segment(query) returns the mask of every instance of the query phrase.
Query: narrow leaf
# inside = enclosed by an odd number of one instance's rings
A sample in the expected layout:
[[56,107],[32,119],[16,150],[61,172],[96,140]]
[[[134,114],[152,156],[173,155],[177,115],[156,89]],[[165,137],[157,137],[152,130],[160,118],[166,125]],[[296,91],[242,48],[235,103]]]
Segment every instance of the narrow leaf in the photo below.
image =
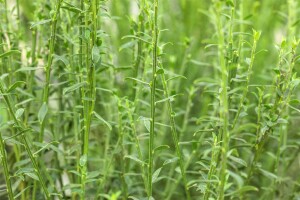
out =
[[20,54],[22,53],[18,50],[12,50],[8,51],[0,55],[0,59],[1,58],[7,57],[14,54]]
[[158,177],[159,177],[160,172],[162,168],[159,168],[153,173],[152,178],[152,183],[158,182],[157,181]]
[[102,122],[108,127],[111,132],[112,129],[112,125],[111,127],[110,123],[103,119],[100,115],[95,112],[93,112],[96,118]]
[[38,115],[38,119],[41,124],[43,123],[41,122],[43,122],[48,111],[48,106],[46,102],[45,101],[39,110]]
[[80,82],[82,83],[77,83],[69,87],[63,89],[63,95],[67,94],[68,93],[72,92],[80,88],[86,84],[85,82]]

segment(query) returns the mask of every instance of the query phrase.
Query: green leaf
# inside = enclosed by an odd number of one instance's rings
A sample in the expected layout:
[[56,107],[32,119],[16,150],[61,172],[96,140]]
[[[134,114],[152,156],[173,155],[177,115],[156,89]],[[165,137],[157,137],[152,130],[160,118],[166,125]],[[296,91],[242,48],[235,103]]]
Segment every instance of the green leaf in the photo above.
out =
[[150,132],[150,120],[146,118],[142,121],[144,122],[144,126],[145,126],[148,132]]
[[153,151],[155,152],[165,150],[163,149],[167,149],[171,148],[167,145],[163,145],[156,147]]
[[166,161],[162,164],[165,165],[178,161],[176,160],[179,160],[179,158],[177,157],[174,158],[165,160]]
[[109,122],[108,122],[102,118],[99,114],[94,111],[93,113],[97,119],[104,123],[109,129],[111,132],[112,128],[112,127]]
[[38,69],[45,69],[42,67],[21,67],[21,68],[15,71],[16,72],[23,72],[30,71],[34,71]]
[[39,181],[39,180],[38,176],[34,173],[29,173],[31,172],[27,173],[23,173],[26,175],[37,181]]
[[263,175],[268,178],[272,180],[275,179],[279,178],[274,174],[270,172],[260,168],[259,170],[261,173]]
[[247,163],[243,160],[239,158],[233,156],[229,156],[229,160],[230,159],[235,162],[244,166],[247,167]]
[[92,51],[92,60],[94,64],[95,62],[95,64],[99,62],[101,58],[100,52],[100,48],[97,46],[93,46]]
[[14,54],[20,54],[22,53],[18,50],[12,50],[8,51],[0,55],[0,59],[1,58],[7,57]]
[[119,49],[119,51],[122,51],[124,49],[130,48],[134,46],[136,46],[134,45],[138,42],[135,40],[131,41],[130,41],[122,45]]
[[48,111],[48,106],[46,102],[45,101],[39,110],[38,115],[38,119],[41,124],[42,124]]
[[18,81],[16,82],[10,86],[7,90],[7,93],[9,93],[18,87],[21,87],[19,86],[23,85],[27,83],[23,81]]
[[163,167],[159,168],[153,173],[152,178],[152,183],[154,183],[158,181],[158,178],[160,173],[162,169],[162,168]]
[[164,74],[164,69],[158,69],[156,72],[156,74]]
[[144,84],[148,86],[150,86],[150,84],[141,80],[134,78],[130,77],[126,77],[128,78],[125,78],[125,81],[127,79],[131,80]]
[[79,82],[81,83],[77,83],[69,87],[63,89],[63,95],[65,95],[78,89],[81,88],[81,87],[86,85],[86,82]]
[[82,167],[86,165],[87,161],[87,155],[85,154],[81,156],[79,162],[80,166]]
[[258,189],[256,187],[247,185],[248,186],[244,186],[237,190],[233,192],[227,194],[224,196],[230,196],[230,197],[234,195],[239,195],[246,192],[251,191],[258,191]]
[[126,158],[130,159],[142,165],[145,165],[146,163],[138,158],[134,156],[128,155],[123,158]]
[[23,115],[24,111],[24,109],[23,108],[19,108],[16,112],[15,114],[17,119],[18,119]]
[[65,2],[64,3],[68,5],[64,6],[61,6],[62,9],[65,9],[72,12],[79,14],[83,12],[82,10],[76,7],[75,6]]
[[64,56],[60,56],[55,54],[54,56],[54,60],[55,62],[59,61],[63,62],[65,66],[69,66],[69,60]]
[[88,172],[87,177],[87,179],[92,179],[97,177],[102,173],[99,171],[91,171],[93,172]]
[[45,19],[47,20],[42,20],[37,22],[33,22],[30,27],[30,29],[32,29],[37,26],[46,24],[47,23],[51,22],[51,19]]
[[90,38],[90,30],[87,29],[84,34],[84,38],[87,40],[91,39]]

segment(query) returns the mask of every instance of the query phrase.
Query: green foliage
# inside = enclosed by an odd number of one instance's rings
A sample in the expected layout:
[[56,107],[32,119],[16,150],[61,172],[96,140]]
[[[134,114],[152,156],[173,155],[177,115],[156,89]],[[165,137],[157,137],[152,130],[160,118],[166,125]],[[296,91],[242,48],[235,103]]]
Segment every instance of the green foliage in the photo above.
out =
[[108,199],[113,200],[124,199],[163,199],[167,200],[198,199],[300,199],[300,181],[299,164],[300,154],[300,135],[298,126],[300,109],[299,76],[299,19],[300,3],[295,0],[211,0],[61,0],[46,1],[12,0],[0,0],[0,160],[0,183],[0,199]]

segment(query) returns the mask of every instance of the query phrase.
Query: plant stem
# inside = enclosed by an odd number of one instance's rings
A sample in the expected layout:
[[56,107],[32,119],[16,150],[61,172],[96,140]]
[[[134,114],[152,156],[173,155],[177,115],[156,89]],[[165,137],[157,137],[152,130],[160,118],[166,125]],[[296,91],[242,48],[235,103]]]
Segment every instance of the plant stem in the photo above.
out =
[[[131,112],[130,111],[130,107],[128,99],[126,102],[126,107],[129,120],[130,125],[132,130],[133,135],[135,144],[138,154],[138,158],[143,161],[144,161],[142,152],[139,140],[136,129],[133,116]],[[146,176],[145,167],[144,164],[141,168],[142,176],[144,184],[145,189],[147,189],[147,181]]]
[[122,100],[120,99],[118,99],[118,133],[121,150],[120,155],[119,161],[120,160],[121,176],[123,199],[126,200],[128,197],[128,189],[125,178],[125,172],[126,174],[125,166],[126,162],[124,160],[125,153],[124,146],[124,138],[123,123],[121,110],[122,106]]
[[3,172],[5,177],[6,183],[7,188],[8,196],[10,200],[14,200],[14,195],[13,193],[11,181],[9,171],[7,160],[7,156],[5,148],[5,145],[2,137],[2,133],[0,133],[0,153],[1,153],[0,157],[3,168]]
[[[12,99],[7,95],[3,95],[4,100],[16,126],[17,126],[17,130],[20,132],[22,132],[21,137],[22,142],[23,142],[27,153],[29,157],[37,175],[40,183],[44,192],[45,196],[47,200],[50,200],[50,194],[48,190],[42,175],[40,169],[30,148],[26,138],[24,134],[28,131],[28,130],[25,125],[18,120],[15,114],[15,110],[13,106],[12,105]],[[0,83],[0,91],[2,94],[6,94],[6,90],[4,89],[4,85],[2,81]]]
[[[171,125],[171,129],[173,140],[175,147],[177,156],[179,159],[179,164],[184,186],[187,200],[190,200],[190,195],[188,187],[185,169],[184,163],[184,159],[179,144],[178,134],[176,128],[175,120],[172,107],[171,101],[169,97],[169,93],[167,84],[165,76],[164,72],[163,74],[162,72],[161,76],[163,87],[165,98],[169,98],[167,102],[167,103],[169,118]],[[163,69],[162,65],[161,64],[161,69]]]
[[85,192],[86,188],[85,188],[87,172],[88,157],[89,141],[89,137],[92,120],[96,98],[95,75],[95,63],[91,62],[93,58],[91,54],[90,49],[97,48],[96,43],[97,35],[98,13],[97,4],[97,0],[93,0],[89,2],[91,10],[85,14],[85,27],[89,27],[89,13],[91,12],[92,18],[92,24],[91,39],[88,35],[86,46],[86,61],[85,66],[86,64],[87,80],[86,79],[87,85],[85,89],[83,98],[84,106],[84,129],[83,144],[82,157],[85,161],[82,166],[81,185],[82,188],[81,199],[85,199]]
[[260,37],[261,33],[254,30],[253,31],[253,43],[252,48],[250,61],[247,73],[246,79],[245,88],[243,91],[243,93],[238,106],[238,110],[236,114],[232,125],[232,129],[234,129],[236,125],[238,119],[239,119],[241,111],[243,107],[244,102],[248,93],[249,88],[249,84],[252,72],[252,70],[254,63],[256,52],[257,43]]
[[228,83],[228,70],[226,65],[225,52],[225,47],[224,34],[222,26],[221,17],[221,7],[222,3],[219,1],[214,1],[214,6],[216,21],[216,25],[218,40],[218,51],[219,61],[221,73],[221,81],[220,104],[220,110],[219,114],[220,116],[222,127],[220,130],[220,136],[222,139],[221,157],[222,157],[221,165],[220,178],[218,196],[218,200],[224,200],[224,190],[226,182],[227,159],[227,154],[229,146],[229,136],[228,125],[229,121],[228,116],[229,118],[228,101],[227,89]]
[[152,43],[152,49],[153,47],[152,56],[152,72],[151,93],[151,116],[150,133],[149,142],[148,157],[149,161],[148,166],[148,198],[149,200],[152,196],[152,189],[153,191],[152,182],[153,162],[154,153],[153,148],[154,150],[154,144],[155,124],[155,98],[156,84],[156,80],[157,74],[156,76],[157,59],[158,39],[158,23],[157,25],[158,17],[158,0],[154,0],[153,7],[154,5],[154,11],[152,35],[153,40]]
[[[56,30],[57,20],[59,13],[62,1],[63,0],[57,0],[56,7],[55,11],[51,19],[51,34],[49,42],[49,53],[46,67],[45,68],[46,77],[44,89],[43,94],[43,103],[47,104],[48,106],[49,98],[50,83],[51,73],[52,63],[53,59],[55,43],[56,35]],[[46,120],[41,121],[40,132],[39,142],[43,141],[46,122]]]

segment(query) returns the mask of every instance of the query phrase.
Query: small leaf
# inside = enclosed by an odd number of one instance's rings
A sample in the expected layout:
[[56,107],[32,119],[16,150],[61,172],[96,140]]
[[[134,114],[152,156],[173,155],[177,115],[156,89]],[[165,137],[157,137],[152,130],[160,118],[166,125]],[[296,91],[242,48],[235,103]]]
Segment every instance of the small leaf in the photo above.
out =
[[47,20],[43,20],[36,22],[32,23],[30,27],[30,29],[32,29],[37,26],[45,24],[51,22],[51,19],[45,19]]
[[85,32],[84,36],[86,40],[89,40],[90,38],[90,30],[87,29]]
[[227,0],[226,3],[228,6],[235,7],[235,6],[232,0]]
[[260,168],[259,171],[266,177],[272,180],[275,179],[279,178],[274,174],[268,171],[264,170]]
[[69,66],[69,61],[65,56],[61,56],[54,54],[54,60],[55,62],[59,61],[63,62],[65,66]]
[[158,182],[157,181],[157,180],[159,176],[160,172],[162,168],[163,167],[159,168],[153,173],[152,178],[152,183]]
[[150,120],[145,118],[143,121],[144,121],[144,125],[149,133],[150,131]]
[[128,78],[125,78],[125,80],[128,79],[138,82],[144,84],[148,86],[150,86],[150,84],[141,80],[134,78],[130,77],[126,77]]
[[229,158],[233,161],[246,167],[247,167],[247,163],[243,160],[239,158],[233,156],[229,156]]
[[163,145],[156,147],[154,150],[154,152],[159,151],[161,151],[165,149],[167,149],[171,148],[167,145]]
[[45,69],[42,67],[21,67],[21,68],[15,71],[15,72],[19,72],[34,71],[40,69]]
[[41,124],[42,124],[48,111],[48,106],[46,102],[45,101],[39,110],[38,115],[38,119]]
[[31,172],[27,173],[23,173],[26,175],[37,181],[39,181],[39,180],[38,176],[34,173],[29,173]]
[[239,195],[246,192],[251,191],[258,191],[258,189],[256,187],[247,185],[248,186],[244,186],[237,190],[228,194],[226,194],[226,196],[230,196],[230,197],[234,195]]
[[67,4],[67,6],[61,6],[62,9],[66,9],[67,10],[78,14],[84,11],[82,11],[82,10],[70,4],[68,4],[65,2],[63,2]]
[[166,165],[177,161],[178,160],[180,159],[177,157],[174,158],[166,160],[165,161],[163,164],[164,165]]
[[98,113],[94,112],[93,112],[96,118],[102,122],[108,127],[111,132],[112,128],[112,127],[109,122],[108,122],[101,117]]
[[21,108],[17,110],[15,114],[17,119],[18,119],[23,115],[24,111],[24,110],[25,109]]
[[134,156],[128,155],[123,158],[127,158],[137,162],[142,165],[146,164],[145,163],[145,162]]
[[81,167],[85,166],[87,162],[87,155],[85,154],[81,156],[80,159],[79,163]]
[[74,91],[80,88],[86,84],[86,82],[80,82],[82,83],[77,83],[69,87],[63,89],[63,95],[67,95],[66,94]]
[[22,53],[18,50],[12,50],[8,51],[0,55],[0,59],[1,58],[7,57],[14,54],[20,54]]
[[156,74],[164,74],[164,69],[160,69],[158,70],[157,70]]
[[24,84],[26,84],[26,82],[22,81],[18,81],[16,82],[10,86],[7,90],[7,93],[9,93],[18,87],[19,87]]
[[93,46],[92,51],[92,60],[94,64],[95,62],[95,64],[99,62],[101,58],[100,54],[100,50],[98,46]]
[[91,171],[93,172],[88,172],[87,177],[87,179],[92,179],[97,177],[102,173],[99,171]]
[[122,45],[119,49],[119,51],[122,51],[124,49],[130,48],[134,46],[136,46],[134,45],[138,42],[135,40],[131,41],[130,41]]

